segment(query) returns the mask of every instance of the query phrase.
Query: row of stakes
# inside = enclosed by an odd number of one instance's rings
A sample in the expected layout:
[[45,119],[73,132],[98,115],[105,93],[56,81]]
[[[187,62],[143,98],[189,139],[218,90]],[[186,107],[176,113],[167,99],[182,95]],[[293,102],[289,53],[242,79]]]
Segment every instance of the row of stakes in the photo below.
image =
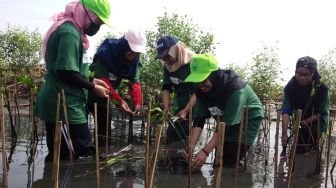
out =
[[[154,147],[151,155],[150,149],[151,109],[151,102],[149,102],[147,117],[146,136],[145,173],[145,188],[152,188],[155,170],[163,127],[165,127],[166,118],[166,113],[164,116],[163,125],[157,126],[156,130]],[[58,94],[57,103],[56,124],[54,142],[54,153],[52,173],[52,188],[59,188],[59,164],[61,136],[61,130],[63,122],[59,120],[59,113],[61,98],[64,115],[65,127],[67,132],[70,133],[66,105],[64,90]],[[216,148],[215,167],[216,165],[214,187],[221,188],[222,170],[223,164],[222,160],[223,156],[223,149],[225,137],[225,123],[220,121],[218,115],[216,120],[217,128],[217,133],[219,133],[219,143]],[[3,108],[3,95],[0,96],[0,138],[2,150],[2,162],[3,166],[2,187],[7,188],[8,186],[8,169],[5,138],[5,122]],[[290,187],[291,178],[295,155],[295,150],[297,142],[299,129],[299,124],[303,110],[297,110],[295,124],[293,131],[294,135],[294,140],[290,155],[287,178],[286,181],[286,188]],[[239,171],[239,158],[243,132],[246,133],[247,121],[243,121],[248,119],[248,108],[244,107],[241,117],[240,129],[234,180],[233,183],[233,187],[237,187],[237,179]],[[278,160],[278,145],[280,117],[280,113],[277,112],[276,130],[275,137],[275,159],[274,182],[274,187],[278,187],[277,184],[278,170],[277,166]],[[96,156],[96,187],[100,188],[100,165],[99,158],[98,135],[97,131],[95,131]],[[328,135],[328,144],[325,180],[325,187],[327,187],[328,171],[330,158],[331,142],[332,121],[330,120]],[[189,136],[188,154],[186,156],[189,166],[188,188],[192,187],[191,165],[192,161],[191,137]],[[94,107],[94,118],[95,129],[98,130],[97,117],[97,105],[95,102]],[[191,135],[192,125],[192,110],[189,110],[189,135]],[[31,116],[33,124],[33,135],[35,131],[35,120],[33,112],[33,105],[31,105]],[[108,154],[108,139],[106,139],[105,150],[106,157]],[[70,150],[72,150],[72,145],[70,135],[69,133],[67,139],[70,146]],[[70,163],[73,164],[73,152],[70,152]],[[35,151],[32,152],[33,164],[33,170],[32,174],[34,175],[34,155]],[[34,95],[31,95],[30,103],[34,105]],[[107,109],[106,113],[109,114],[109,99],[107,99]],[[35,144],[35,136],[32,136],[33,140],[33,147]],[[109,126],[108,119],[105,126]],[[106,138],[108,138],[108,131],[106,131]],[[245,158],[245,166],[246,164],[246,156]]]

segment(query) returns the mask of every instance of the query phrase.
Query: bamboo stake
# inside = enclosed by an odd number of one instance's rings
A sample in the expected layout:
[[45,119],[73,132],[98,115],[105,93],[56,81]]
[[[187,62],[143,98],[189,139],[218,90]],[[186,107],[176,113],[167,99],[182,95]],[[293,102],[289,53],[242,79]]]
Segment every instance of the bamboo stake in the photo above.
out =
[[149,186],[147,187],[152,188],[153,184],[153,180],[154,176],[156,162],[159,148],[161,138],[162,130],[162,125],[160,125],[157,127],[156,134],[155,142],[154,146],[154,150],[151,161],[150,175],[149,178]]
[[61,95],[62,94],[58,93],[57,98],[56,113],[56,122],[55,122],[56,124],[59,120],[59,116],[60,106],[60,99]]
[[98,136],[98,128],[99,124],[98,126],[97,115],[97,103],[94,103],[94,114],[95,122],[94,120],[95,124],[95,139],[96,155],[96,180],[97,178],[96,187],[99,188],[100,186],[100,175],[99,158],[99,153]]
[[71,137],[70,130],[69,125],[70,127],[67,113],[66,101],[65,98],[65,94],[64,89],[61,90],[62,94],[63,108],[64,114],[64,118],[68,135],[66,139],[68,140],[68,144],[69,144],[68,146],[70,158],[71,165],[73,161],[73,147]]
[[223,154],[224,146],[225,132],[225,128],[226,126],[224,122],[221,122],[217,124],[217,131],[219,142],[219,144],[217,145],[216,162],[216,166],[217,168],[215,174],[215,188],[220,188],[221,186],[222,171],[223,163]]
[[54,143],[53,163],[52,176],[52,186],[53,188],[57,188],[59,187],[58,182],[59,184],[59,173],[60,153],[61,137],[61,133],[62,121],[57,121],[56,124],[55,128]]
[[245,106],[242,111],[241,118],[239,133],[238,144],[236,160],[235,171],[235,175],[233,187],[235,188],[237,185],[237,180],[239,168],[240,151],[241,147],[242,133],[243,131],[244,121],[248,121],[249,120],[245,119],[245,115],[247,112],[247,107]]
[[190,105],[189,106],[189,124],[188,122],[189,128],[189,137],[188,150],[189,148],[188,156],[188,160],[189,174],[188,183],[188,187],[191,188],[191,180],[192,164],[192,157],[193,151],[192,151],[193,149],[191,145],[191,138],[192,140],[191,136],[192,132],[191,134],[192,126],[192,109]]
[[[220,147],[218,147],[218,144],[216,148],[215,146],[215,154],[214,165],[215,163],[217,168],[219,166],[217,166],[219,163],[219,153]],[[221,131],[219,127],[218,127],[220,123],[220,114],[217,114],[216,119],[216,121],[214,121],[214,128],[216,125],[217,134]],[[219,139],[219,136],[218,137]]]
[[279,112],[276,108],[277,112],[276,128],[275,139],[275,152],[274,156],[275,160],[274,173],[274,188],[278,187],[277,186],[278,172],[278,151],[279,137],[279,133],[280,117],[280,110]]
[[315,170],[316,173],[319,173],[321,169],[320,170],[321,164],[321,157],[320,142],[320,114],[316,115],[318,116],[317,121],[317,140],[316,138],[317,146],[317,158]]
[[150,122],[151,116],[151,100],[149,100],[148,107],[147,121],[146,134],[146,149],[145,166],[145,188],[148,188],[149,186],[149,169],[150,151],[150,126],[151,120]]
[[106,133],[105,148],[105,156],[108,156],[109,144],[109,131],[110,123],[109,119],[110,121],[109,116],[109,105],[110,101],[108,97],[107,99],[106,112]]
[[3,94],[1,94],[0,103],[0,131],[2,154],[2,165],[3,169],[2,182],[2,187],[7,188],[8,186],[8,175],[7,164],[8,166],[6,150],[5,133],[5,122],[3,108]]
[[326,164],[325,180],[325,188],[327,188],[328,179],[329,163],[330,159],[331,143],[332,145],[331,135],[333,122],[330,118],[329,122],[328,143],[327,157]]
[[286,188],[289,188],[291,179],[293,165],[294,163],[296,151],[297,142],[299,130],[300,127],[299,126],[301,120],[302,110],[298,109],[296,113],[296,119],[295,124],[293,128],[294,134],[294,141],[291,149],[290,156],[288,172],[286,183]]
[[32,158],[33,162],[32,160],[33,165],[32,170],[32,183],[34,180],[34,176],[35,160],[35,149],[36,151],[35,144],[35,137],[36,127],[34,113],[34,92],[31,92],[31,103],[30,101],[31,105],[31,113],[32,129],[32,147],[33,145],[32,154]]
[[[165,150],[166,149],[164,153],[164,167],[166,167],[166,163],[167,159],[166,161],[168,154],[168,137],[167,133],[168,135],[167,131],[168,127],[167,129],[167,119],[168,111],[164,110],[163,115],[163,132],[162,130],[163,134],[162,136],[164,139],[162,140],[166,141],[164,143]],[[175,127],[174,124],[174,122],[172,122],[171,126],[174,127]],[[171,136],[170,134],[169,136]]]
[[265,161],[264,166],[264,170],[265,174],[264,178],[266,179],[267,175],[268,156],[269,156],[268,149],[269,149],[268,144],[268,140],[270,136],[269,137],[270,130],[269,132],[270,122],[270,108],[269,103],[268,105],[266,101],[265,108],[266,106],[265,113],[265,117],[268,117],[266,118],[265,119],[265,129],[263,141],[264,141],[264,148],[265,146],[264,153],[265,158],[264,163]]

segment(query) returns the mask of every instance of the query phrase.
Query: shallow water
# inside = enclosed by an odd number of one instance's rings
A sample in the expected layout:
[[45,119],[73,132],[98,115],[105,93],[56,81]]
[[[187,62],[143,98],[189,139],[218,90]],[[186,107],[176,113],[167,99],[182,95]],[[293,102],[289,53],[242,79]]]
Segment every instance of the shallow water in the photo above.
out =
[[[51,187],[52,164],[43,162],[47,153],[47,148],[45,143],[44,126],[42,122],[38,121],[38,142],[34,166],[29,161],[31,145],[30,143],[31,133],[29,116],[21,114],[20,118],[21,124],[16,127],[18,134],[18,140],[9,164],[8,179],[9,187],[19,188],[24,187]],[[132,144],[134,148],[132,151],[128,152],[119,159],[109,163],[105,161],[101,160],[100,181],[100,187],[144,187],[145,169],[144,170],[145,158],[145,137],[141,119],[133,122],[133,135]],[[267,157],[265,157],[265,148],[262,137],[250,150],[248,157],[246,170],[239,172],[237,180],[237,187],[274,187],[274,180],[275,122],[271,122],[270,140],[265,142],[269,144],[269,151]],[[96,187],[96,166],[94,158],[90,157],[85,159],[81,159],[74,161],[72,165],[68,161],[61,163],[60,168],[59,187]],[[306,173],[309,169],[301,170],[305,167],[312,163],[311,157],[304,156],[298,156],[296,165],[291,182],[291,187],[324,187],[325,169],[325,149],[322,155],[322,170],[320,174],[311,175]],[[175,168],[156,168],[154,179],[153,183],[155,187],[166,188],[177,187],[188,187],[188,181],[189,175],[186,168],[173,166]],[[192,187],[213,187],[214,183],[214,171],[212,167],[212,161],[214,157],[214,151],[208,158],[207,163],[202,167],[201,171],[192,173],[191,181]],[[112,125],[113,137],[110,152],[114,152],[128,145],[128,122],[115,121]],[[224,167],[222,177],[222,183],[221,187],[233,187],[235,170],[236,169]],[[279,172],[278,187],[284,187],[286,180],[286,175],[287,171],[286,162],[283,160],[278,163]],[[205,127],[195,151],[197,151],[210,138],[213,131],[213,126]],[[163,143],[160,147],[157,166],[161,166],[160,163],[164,157],[174,155]],[[6,136],[7,156],[10,156],[10,152],[11,145],[9,123],[7,119]],[[333,149],[331,157],[329,170],[336,157]],[[328,187],[332,187],[330,175],[328,181]],[[154,135],[152,138],[152,148],[154,144]],[[334,145],[336,138],[332,137]],[[100,151],[104,151],[103,147]]]

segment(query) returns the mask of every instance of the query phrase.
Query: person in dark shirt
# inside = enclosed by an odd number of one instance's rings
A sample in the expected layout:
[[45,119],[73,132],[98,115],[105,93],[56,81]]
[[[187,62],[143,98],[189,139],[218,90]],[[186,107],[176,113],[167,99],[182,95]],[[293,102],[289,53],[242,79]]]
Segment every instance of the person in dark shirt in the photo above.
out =
[[[174,36],[168,35],[159,38],[157,42],[157,58],[164,62],[163,78],[162,89],[162,96],[163,108],[165,112],[171,112],[175,116],[179,116],[182,111],[188,108],[187,104],[193,94],[193,84],[182,82],[190,73],[190,59],[195,53],[190,49],[181,41]],[[178,140],[185,139],[189,134],[189,129],[187,117],[182,118],[184,119],[180,118],[179,120],[169,124],[167,131],[167,143],[170,144]],[[171,107],[171,92],[176,94],[174,101],[174,108]]]
[[[191,74],[186,78],[185,82],[190,82],[194,83],[196,99],[190,103],[203,117],[220,117],[220,121],[226,123],[225,133],[223,155],[223,162],[224,166],[233,165],[236,163],[241,116],[244,106],[246,106],[248,110],[247,131],[242,140],[240,154],[240,160],[244,157],[247,151],[254,142],[261,126],[264,112],[261,102],[250,86],[242,80],[239,77],[234,71],[219,69],[217,61],[213,55],[209,54],[199,54],[193,56],[190,64]],[[213,136],[204,147],[204,148],[197,152],[192,164],[193,169],[200,169],[205,162],[208,156],[217,145],[218,143],[218,135],[216,131]],[[193,149],[202,131],[206,119],[204,118],[194,123],[191,138],[191,143]]]
[[[317,61],[311,57],[308,56],[297,59],[295,74],[287,84],[284,90],[284,97],[282,107],[282,141],[283,151],[281,152],[281,156],[286,156],[287,136],[287,130],[290,125],[290,118],[295,110],[302,109],[302,117],[300,122],[299,137],[298,136],[297,154],[307,152],[318,145],[320,136],[327,131],[329,115],[329,99],[328,88],[326,84],[321,82],[319,73],[317,69]],[[319,123],[320,128],[318,131],[317,127]]]
[[[141,65],[140,58],[140,54],[145,52],[146,48],[146,38],[143,32],[137,28],[129,29],[120,39],[105,39],[98,49],[94,56],[92,64],[90,66],[91,76],[102,80],[110,87],[111,98],[112,102],[123,111],[131,115],[139,115],[142,104],[142,94],[140,80],[140,75],[139,73]],[[99,146],[104,146],[106,142],[106,130],[111,136],[111,126],[106,127],[107,117],[110,123],[112,116],[106,114],[107,100],[96,95],[92,92],[89,92],[89,108],[92,113],[93,111],[93,105],[96,101],[98,105],[97,113],[98,119],[98,135],[99,137],[98,142]],[[128,91],[133,104],[133,111],[131,108],[132,106],[127,103],[117,91],[123,81],[127,81]]]

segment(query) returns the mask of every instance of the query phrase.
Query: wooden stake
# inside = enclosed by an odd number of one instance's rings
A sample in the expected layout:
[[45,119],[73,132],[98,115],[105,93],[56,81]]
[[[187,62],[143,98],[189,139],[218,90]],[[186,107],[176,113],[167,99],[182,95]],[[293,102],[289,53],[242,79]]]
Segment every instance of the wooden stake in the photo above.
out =
[[106,112],[106,133],[105,148],[105,156],[108,156],[109,144],[109,133],[110,123],[109,119],[110,121],[109,116],[109,105],[110,101],[108,97],[107,99]]
[[215,158],[216,163],[216,167],[215,178],[215,188],[220,188],[221,186],[222,171],[223,163],[223,154],[224,146],[225,132],[225,128],[226,126],[224,122],[219,122],[217,119],[217,131],[219,144],[217,145],[216,160]]
[[191,188],[191,179],[192,165],[192,161],[193,149],[191,145],[192,140],[191,142],[192,137],[191,139],[192,123],[192,109],[190,105],[189,108],[189,124],[188,122],[189,128],[189,136],[188,151],[189,151],[188,154],[189,174],[188,183],[188,187]]
[[330,118],[329,123],[328,138],[328,144],[327,157],[326,164],[325,179],[325,188],[327,188],[328,180],[329,163],[330,159],[331,145],[332,140],[331,137],[332,139],[331,135],[333,122]]
[[316,141],[317,145],[317,157],[315,169],[315,173],[320,173],[321,169],[320,170],[321,166],[321,157],[320,142],[320,134],[321,136],[320,131],[320,114],[316,115],[318,116],[317,121],[317,137]]
[[54,144],[53,162],[52,177],[52,186],[53,188],[57,188],[60,186],[58,185],[59,179],[59,170],[60,154],[61,136],[61,129],[63,121],[57,121],[55,127]]
[[57,98],[56,113],[56,120],[55,124],[59,121],[59,117],[60,105],[60,97],[61,97],[60,93],[58,93]]
[[0,103],[0,137],[1,141],[2,155],[2,165],[3,169],[2,178],[2,187],[7,188],[8,188],[8,175],[7,164],[8,166],[6,150],[5,133],[5,122],[3,108],[3,94],[1,94]]
[[235,188],[237,185],[237,180],[239,168],[240,151],[241,147],[242,134],[244,125],[244,121],[248,121],[249,120],[245,119],[245,115],[247,112],[247,107],[245,106],[242,111],[241,118],[239,133],[238,144],[236,160],[235,171],[235,175],[233,187]]
[[31,92],[31,98],[30,96],[31,103],[30,101],[31,107],[31,113],[32,129],[32,147],[33,145],[32,152],[32,158],[33,162],[32,160],[33,165],[32,170],[32,183],[34,180],[34,176],[35,160],[35,139],[36,127],[34,113],[34,92]]
[[99,124],[98,126],[97,115],[97,103],[94,103],[94,114],[95,122],[94,120],[95,124],[95,139],[96,155],[96,180],[97,178],[96,187],[99,188],[100,186],[100,174],[99,157],[99,153],[98,136],[98,128]]
[[161,138],[162,130],[162,125],[160,125],[157,127],[156,134],[155,142],[154,146],[154,150],[151,161],[150,173],[149,180],[149,186],[147,187],[152,188],[153,186],[153,181],[155,169],[156,162],[159,148]]
[[291,177],[292,173],[292,170],[295,158],[296,150],[297,143],[299,130],[300,126],[299,124],[300,124],[302,114],[302,110],[298,109],[296,113],[296,118],[295,123],[293,128],[294,134],[294,141],[291,149],[290,156],[288,172],[286,183],[286,188],[289,188],[290,186]]
[[[168,111],[165,111],[164,109],[163,116],[163,129],[162,133],[163,133],[162,137],[164,141],[164,146],[166,150],[165,149],[164,156],[164,164],[163,166],[165,169],[166,165],[167,159],[166,161],[168,154],[168,145],[167,138],[168,140],[167,129],[167,123],[166,123],[167,121]],[[172,124],[173,127],[176,125]],[[171,136],[170,134],[169,136]]]
[[276,127],[275,140],[275,152],[274,156],[275,160],[274,175],[274,188],[278,187],[277,186],[278,174],[278,151],[279,137],[279,133],[280,117],[280,111],[277,110],[279,109],[276,109],[277,113]]
[[149,169],[150,151],[150,137],[151,133],[150,129],[151,117],[151,100],[149,100],[148,107],[147,121],[146,134],[146,146],[145,167],[145,188],[148,188],[149,186]]
[[68,119],[67,112],[66,102],[64,89],[61,90],[62,94],[63,108],[64,114],[64,118],[66,126],[67,132],[68,134],[66,139],[68,140],[68,144],[69,144],[68,146],[70,158],[71,165],[73,161],[73,146],[71,138],[70,130],[69,125],[70,127]]

